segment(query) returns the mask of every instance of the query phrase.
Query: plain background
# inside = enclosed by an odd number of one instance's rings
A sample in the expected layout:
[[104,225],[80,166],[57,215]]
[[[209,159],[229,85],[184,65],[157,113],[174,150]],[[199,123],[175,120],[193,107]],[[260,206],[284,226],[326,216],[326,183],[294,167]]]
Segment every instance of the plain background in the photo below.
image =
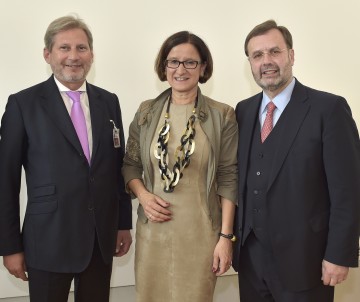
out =
[[[49,23],[60,16],[76,13],[88,24],[93,33],[95,60],[87,81],[117,94],[120,100],[126,132],[138,106],[143,100],[155,97],[168,86],[157,79],[153,66],[156,55],[163,41],[170,35],[181,30],[188,30],[200,36],[208,45],[214,58],[214,75],[207,83],[200,86],[203,93],[215,99],[235,106],[237,102],[260,91],[253,80],[249,66],[243,50],[243,42],[248,32],[256,25],[268,19],[273,19],[288,28],[293,35],[295,55],[294,75],[305,85],[344,96],[351,106],[355,120],[360,124],[359,84],[360,58],[359,60],[360,40],[358,17],[360,9],[360,0],[316,0],[291,1],[279,0],[268,1],[214,0],[185,0],[181,1],[165,0],[135,0],[131,1],[117,0],[90,1],[86,0],[70,1],[18,0],[0,2],[0,114],[2,115],[9,95],[45,80],[51,75],[51,70],[43,59],[42,52],[44,46],[43,37]],[[128,255],[115,261],[112,282],[114,287],[134,284],[133,263],[134,245]],[[0,298],[27,295],[27,288],[26,284],[8,275],[4,267],[0,265]],[[355,288],[360,285],[359,269],[353,269],[348,284],[341,285],[340,289],[344,288],[340,301],[358,301],[360,294]],[[23,212],[26,205],[26,192],[21,190],[21,208]],[[134,224],[137,218],[134,209]]]

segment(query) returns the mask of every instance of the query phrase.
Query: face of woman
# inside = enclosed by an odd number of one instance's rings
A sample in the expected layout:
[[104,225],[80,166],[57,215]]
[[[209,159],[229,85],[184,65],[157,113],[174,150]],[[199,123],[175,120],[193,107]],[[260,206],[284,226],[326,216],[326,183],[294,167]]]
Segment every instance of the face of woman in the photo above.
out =
[[[166,74],[167,80],[172,88],[173,92],[182,93],[191,93],[197,90],[198,83],[200,76],[204,74],[206,64],[202,64],[201,61],[200,56],[197,50],[192,44],[188,43],[184,43],[176,46],[172,48],[167,57]],[[180,62],[179,66],[175,67],[178,63]]]

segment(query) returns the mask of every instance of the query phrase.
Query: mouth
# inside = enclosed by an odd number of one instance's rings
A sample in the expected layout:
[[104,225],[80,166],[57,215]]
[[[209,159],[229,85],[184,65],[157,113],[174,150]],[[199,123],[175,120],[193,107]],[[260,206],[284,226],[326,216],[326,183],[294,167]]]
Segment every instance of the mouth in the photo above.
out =
[[269,69],[262,71],[262,74],[265,75],[272,75],[277,73],[279,71],[276,69]]
[[66,64],[65,66],[71,68],[80,68],[81,66],[82,65],[74,64],[70,65]]
[[180,82],[183,81],[185,81],[189,79],[186,77],[175,77],[175,80]]

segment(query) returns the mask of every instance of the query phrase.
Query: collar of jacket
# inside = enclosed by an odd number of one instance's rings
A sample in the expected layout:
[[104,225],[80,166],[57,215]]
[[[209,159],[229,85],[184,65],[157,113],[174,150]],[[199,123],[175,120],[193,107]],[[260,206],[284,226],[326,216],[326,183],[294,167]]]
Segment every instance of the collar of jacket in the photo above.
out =
[[[168,98],[171,93],[171,88],[168,88],[156,98],[149,102],[146,102],[139,110],[140,116],[138,122],[139,127],[145,123],[150,123],[153,117],[154,119],[153,112],[157,112],[159,105],[162,109],[164,105]],[[198,117],[201,122],[205,122],[208,118],[208,108],[205,101],[204,97],[201,92],[200,88],[198,88]]]

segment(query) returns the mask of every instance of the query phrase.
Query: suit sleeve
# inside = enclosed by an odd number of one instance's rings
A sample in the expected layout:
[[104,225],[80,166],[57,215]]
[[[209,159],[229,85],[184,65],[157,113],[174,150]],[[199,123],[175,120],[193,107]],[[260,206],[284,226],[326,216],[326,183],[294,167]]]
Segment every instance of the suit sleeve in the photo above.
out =
[[120,140],[121,148],[119,148],[119,168],[118,166],[119,182],[118,188],[119,190],[119,221],[118,230],[127,230],[132,228],[132,206],[131,199],[130,195],[126,192],[124,179],[121,171],[123,164],[124,153],[125,147],[125,141],[121,113],[120,105],[117,97],[116,96],[117,104],[117,114],[118,122],[120,133]]
[[26,132],[24,128],[21,112],[15,96],[10,96],[1,122],[0,139],[0,255],[9,255],[23,251],[20,227],[20,213],[19,195],[21,184],[21,174],[22,166],[26,158]]
[[323,157],[330,198],[330,214],[328,240],[324,258],[331,263],[349,267],[353,267],[358,266],[358,249],[360,229],[360,146],[358,130],[354,121],[351,115],[351,111],[347,103],[343,98],[339,98],[332,109],[324,124],[323,139]]

